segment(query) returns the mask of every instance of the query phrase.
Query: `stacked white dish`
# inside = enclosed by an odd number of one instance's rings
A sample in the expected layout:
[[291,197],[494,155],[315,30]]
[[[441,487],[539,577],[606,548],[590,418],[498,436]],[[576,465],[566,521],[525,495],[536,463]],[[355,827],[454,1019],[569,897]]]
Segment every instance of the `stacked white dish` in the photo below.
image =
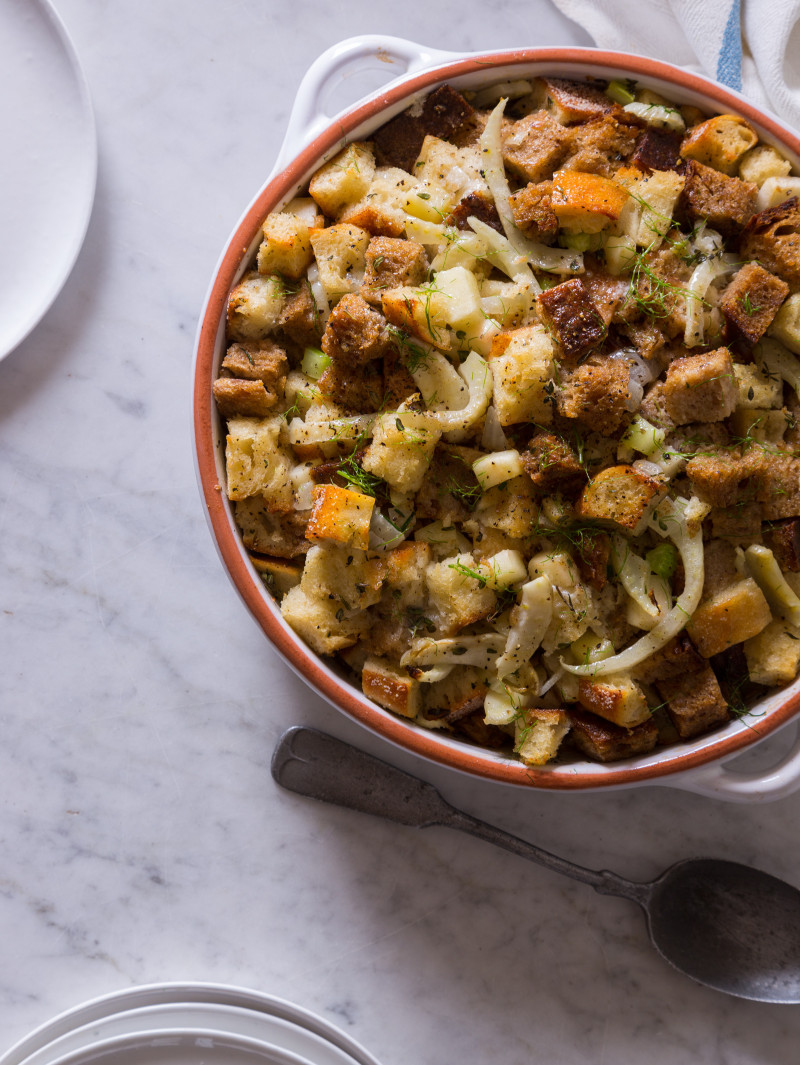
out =
[[56,1017],[16,1044],[0,1058],[0,1065],[217,1065],[379,1065],[363,1047],[326,1020],[284,1000],[242,988],[204,983],[170,983],[144,986],[95,999]]

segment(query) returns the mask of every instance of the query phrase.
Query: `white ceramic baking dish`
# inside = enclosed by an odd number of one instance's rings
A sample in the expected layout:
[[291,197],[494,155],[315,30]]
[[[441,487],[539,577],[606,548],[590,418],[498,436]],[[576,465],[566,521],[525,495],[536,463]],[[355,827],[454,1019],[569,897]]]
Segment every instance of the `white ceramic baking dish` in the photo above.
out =
[[[216,269],[198,329],[194,379],[194,425],[197,471],[210,525],[223,562],[240,595],[282,657],[324,698],[365,726],[402,747],[459,770],[518,786],[567,790],[579,790],[640,785],[668,785],[732,801],[765,801],[785,796],[800,786],[800,734],[778,763],[766,771],[743,773],[728,764],[730,759],[791,722],[800,706],[800,683],[766,697],[746,719],[734,718],[724,727],[696,739],[660,749],[647,756],[606,765],[575,759],[536,769],[442,733],[417,727],[370,702],[330,663],[319,658],[288,628],[254,569],[241,542],[224,491],[224,430],[213,404],[211,387],[224,353],[225,308],[228,292],[241,276],[257,248],[263,218],[298,193],[321,162],[335,154],[346,140],[363,138],[445,80],[458,88],[475,88],[499,81],[543,74],[576,78],[636,78],[677,102],[694,104],[712,112],[735,111],[753,123],[766,143],[773,143],[800,166],[800,141],[796,133],[731,90],[662,62],[631,55],[576,48],[521,49],[496,53],[466,55],[443,52],[394,38],[366,36],[345,40],[316,59],[300,85],[276,167],[238,223]],[[345,78],[358,71],[382,69],[391,80],[381,89],[335,116],[326,112],[326,101]]]

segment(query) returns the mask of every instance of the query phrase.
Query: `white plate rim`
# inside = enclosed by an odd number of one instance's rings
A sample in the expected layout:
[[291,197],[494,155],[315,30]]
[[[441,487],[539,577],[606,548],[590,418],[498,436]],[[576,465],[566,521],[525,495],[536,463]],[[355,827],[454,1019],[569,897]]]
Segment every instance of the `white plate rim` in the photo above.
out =
[[216,1002],[159,1002],[118,1012],[112,1012],[70,1029],[26,1056],[23,1065],[47,1065],[102,1041],[123,1036],[133,1036],[143,1031],[183,1028],[202,1031],[211,1030],[236,1037],[260,1040],[300,1056],[316,1065],[357,1065],[356,1059],[334,1043],[303,1026],[265,1012]]
[[50,0],[25,0],[30,8],[37,8],[39,14],[55,32],[78,91],[79,115],[86,141],[83,150],[89,152],[82,177],[84,183],[75,202],[72,214],[70,231],[59,253],[59,267],[51,275],[33,307],[25,318],[21,318],[7,334],[0,330],[0,361],[13,352],[33,331],[50,309],[63,288],[74,267],[86,237],[94,203],[97,183],[98,155],[96,120],[88,83],[73,41],[63,21]]
[[170,1003],[216,1003],[241,1007],[270,1015],[302,1027],[333,1044],[350,1055],[358,1065],[379,1065],[378,1061],[354,1038],[326,1019],[282,998],[236,985],[201,981],[169,981],[133,986],[101,995],[61,1012],[19,1040],[0,1057],[0,1065],[22,1065],[27,1057],[74,1028],[112,1014],[121,1013],[149,1004]]

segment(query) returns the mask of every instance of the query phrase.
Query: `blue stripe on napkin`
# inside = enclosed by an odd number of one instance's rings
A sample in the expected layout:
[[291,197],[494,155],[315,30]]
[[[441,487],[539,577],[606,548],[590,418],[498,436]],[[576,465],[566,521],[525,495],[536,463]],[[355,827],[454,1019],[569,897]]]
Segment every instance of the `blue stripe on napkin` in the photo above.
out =
[[716,73],[717,80],[739,92],[742,88],[742,55],[740,13],[740,0],[732,0],[731,8],[721,43]]

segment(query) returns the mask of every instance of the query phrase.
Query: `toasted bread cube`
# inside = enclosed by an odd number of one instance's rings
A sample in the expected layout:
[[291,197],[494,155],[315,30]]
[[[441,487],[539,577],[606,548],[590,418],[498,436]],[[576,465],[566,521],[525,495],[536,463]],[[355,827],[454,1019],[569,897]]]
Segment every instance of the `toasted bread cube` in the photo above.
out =
[[757,259],[763,267],[782,278],[796,294],[800,288],[800,199],[795,195],[774,207],[770,207],[751,217],[742,235],[740,246],[740,257],[747,259]]
[[381,304],[384,315],[392,325],[442,350],[449,350],[451,345],[451,337],[443,320],[434,313],[433,302],[434,284],[416,287],[403,286],[385,291],[382,295]]
[[734,436],[764,443],[783,443],[788,423],[784,408],[777,409],[739,407],[730,418],[730,426]]
[[356,202],[366,194],[375,172],[375,164],[372,146],[365,142],[352,142],[314,174],[309,185],[309,192],[326,216],[334,219],[346,205]]
[[264,277],[256,273],[250,273],[233,289],[228,299],[227,316],[228,333],[232,339],[241,341],[262,339],[277,328],[285,299],[285,288],[280,279],[272,276]]
[[671,170],[655,171],[627,186],[628,190],[642,206],[642,213],[634,239],[639,246],[653,249],[659,246],[671,226],[676,205],[684,187],[684,177]]
[[331,541],[367,550],[369,543],[369,529],[375,498],[333,485],[322,485],[314,487],[312,509],[306,533],[307,539],[313,542]]
[[630,163],[646,173],[657,171],[666,171],[675,170],[680,164],[680,148],[682,140],[681,134],[674,130],[657,128],[649,126],[639,138]]
[[[747,225],[757,208],[756,203],[758,188],[755,184],[732,177],[690,158],[686,164],[684,189],[681,201],[688,218],[693,221],[707,221],[710,226],[727,236],[735,236]],[[752,253],[743,258],[761,258]]]
[[737,396],[737,386],[730,351],[724,346],[713,351],[679,358],[673,361],[668,368],[665,382],[664,395],[668,413],[674,424],[679,425],[694,422],[709,422],[720,421],[730,416],[736,406]]
[[543,107],[559,122],[565,123],[580,122],[614,111],[615,107],[609,98],[599,89],[580,81],[568,79],[546,77],[534,79],[534,92]]
[[375,657],[369,657],[362,668],[362,689],[365,695],[379,705],[407,718],[415,718],[422,708],[421,689],[420,683],[388,661]]
[[578,700],[581,706],[595,714],[624,728],[633,728],[648,719],[651,713],[644,691],[640,684],[627,675],[611,674],[594,678],[590,677],[581,677],[579,681]]
[[294,631],[317,653],[327,655],[354,645],[368,627],[368,615],[360,613],[348,618],[338,600],[311,596],[298,585],[290,589],[281,602],[281,614]]
[[745,641],[744,648],[750,678],[752,682],[768,686],[777,686],[789,683],[794,680],[800,669],[800,629],[782,620],[773,620],[758,634]]
[[313,545],[307,555],[302,575],[301,586],[308,595],[335,599],[348,610],[361,610],[375,604],[380,598],[385,568],[381,558],[368,559],[364,551],[348,546],[332,543]]
[[758,143],[758,136],[752,126],[744,119],[739,116],[729,115],[718,115],[695,126],[689,130],[682,144],[681,153],[684,158],[696,160],[728,175],[735,174],[744,155]]
[[379,305],[383,294],[386,290],[405,286],[416,287],[426,280],[428,268],[428,261],[425,249],[421,244],[409,240],[387,237],[374,237],[370,241],[366,251],[366,269],[360,293],[368,302]]
[[721,295],[719,307],[734,330],[748,345],[755,345],[769,327],[789,293],[789,288],[786,283],[754,262],[749,262],[740,269]]
[[566,155],[569,143],[569,134],[558,121],[545,111],[537,111],[520,119],[503,130],[503,157],[506,167],[520,178],[532,183],[538,183],[551,176]]
[[557,340],[564,358],[572,362],[578,360],[604,339],[607,333],[606,325],[584,282],[577,277],[556,285],[540,294],[538,301],[539,310],[543,320]]
[[213,395],[220,413],[225,419],[238,416],[253,417],[262,417],[268,414],[277,401],[275,394],[267,391],[263,382],[259,380],[247,380],[235,378],[220,378],[213,382]]
[[778,377],[764,372],[760,367],[753,363],[737,364],[733,366],[737,389],[736,409],[759,410],[782,408],[783,396],[782,382]]
[[600,719],[594,714],[576,708],[568,710],[571,724],[571,742],[586,756],[600,762],[611,762],[649,753],[656,746],[659,737],[658,728],[652,716],[630,730]]
[[482,160],[480,149],[473,147],[458,147],[435,136],[426,135],[413,171],[414,178],[418,181],[443,186],[455,197],[459,198],[470,192],[479,192],[489,197],[488,186],[481,172]]
[[654,508],[666,494],[667,486],[659,480],[649,477],[629,465],[619,465],[601,470],[584,489],[578,504],[578,513],[583,517],[616,525],[633,535],[638,535],[644,528]]
[[228,348],[222,364],[222,369],[231,373],[236,377],[261,381],[270,392],[282,396],[289,363],[284,349],[273,340],[267,339],[242,344],[234,343]]
[[555,369],[553,342],[540,325],[521,327],[504,336],[502,354],[494,355],[494,347],[489,361],[493,382],[494,405],[501,426],[529,421],[547,425],[552,422],[555,403],[555,386],[553,380]]
[[251,555],[251,562],[263,581],[277,596],[282,597],[292,588],[300,583],[302,572],[302,565],[295,560],[277,557],[264,558]]
[[758,541],[761,530],[761,507],[757,504],[752,503],[720,509],[712,509],[709,516],[713,536],[728,541],[732,544],[737,544],[745,546]]
[[684,630],[631,670],[632,676],[641,682],[649,684],[671,677],[695,673],[704,668],[705,662],[698,653]]
[[756,498],[762,505],[762,515],[767,521],[800,516],[800,458],[795,457],[793,453],[780,454],[774,449],[764,460],[759,471]]
[[375,236],[400,237],[404,232],[406,217],[406,201],[417,180],[402,169],[391,167],[383,167],[377,169],[367,191],[363,197],[354,203],[346,206],[339,216],[340,221],[349,223],[363,228]]
[[515,224],[529,237],[536,242],[552,243],[558,231],[558,220],[552,207],[552,182],[545,181],[537,183],[530,183],[510,196],[509,201]]
[[428,569],[426,577],[431,606],[431,614],[441,632],[449,634],[492,614],[496,607],[496,595],[483,581],[473,577],[464,571],[478,572],[477,564],[471,554],[466,553],[432,564]]
[[[704,501],[715,507],[725,508],[735,506],[742,498],[740,486],[750,478],[759,475],[763,459],[760,449],[751,449],[744,454],[736,450],[714,453],[700,454],[690,459],[686,467],[686,474],[690,481],[694,492]],[[748,494],[752,499],[752,488]]]
[[707,666],[702,671],[663,679],[658,684],[658,691],[667,702],[667,713],[681,739],[688,739],[705,732],[729,718],[728,704],[724,698],[713,670]]
[[594,233],[606,228],[609,224],[618,220],[629,197],[628,192],[613,181],[602,176],[575,171],[562,170],[554,173],[551,197],[552,208],[562,229],[575,232]]
[[687,631],[702,656],[708,658],[750,638],[757,635],[768,625],[772,617],[768,603],[761,590],[752,578],[746,578],[721,590],[702,602],[695,611],[687,625]]
[[522,538],[529,535],[537,523],[540,511],[540,507],[534,496],[533,484],[528,477],[522,475],[509,481],[504,486],[491,488],[481,496],[475,513],[482,527],[487,527],[503,533],[513,538]]
[[[771,549],[781,570],[792,572],[800,572],[800,519],[794,518],[787,521],[772,523],[764,523],[763,537],[765,545]],[[755,542],[755,536],[751,542]]]
[[365,364],[386,354],[391,344],[386,332],[386,321],[382,315],[367,303],[359,293],[348,293],[342,297],[330,314],[321,343],[322,350],[330,359],[347,365],[348,369]]
[[435,711],[444,717],[447,723],[452,724],[484,707],[484,702],[489,689],[489,684],[486,671],[473,667],[463,667],[452,671],[447,677],[428,686],[424,698],[425,707],[428,714]]
[[325,229],[310,230],[310,237],[319,272],[320,281],[330,301],[335,302],[345,293],[357,291],[360,286],[365,265],[366,249],[370,240],[370,233],[358,226],[341,223]]
[[288,513],[272,511],[262,496],[252,496],[234,503],[234,518],[241,532],[244,545],[248,550],[284,559],[295,559],[305,554],[310,547],[305,537],[305,529],[309,511]]
[[260,494],[271,508],[280,511],[292,510],[293,495],[290,477],[293,460],[279,444],[279,437],[282,421],[280,417],[262,418],[239,417],[229,419],[226,450],[226,462],[228,498],[232,500],[241,500]]
[[566,711],[562,709],[531,708],[524,710],[515,722],[515,750],[524,764],[530,766],[541,766],[552,760],[556,756],[562,740],[570,730],[570,719]]
[[427,591],[425,575],[432,558],[431,544],[421,541],[404,541],[387,551],[384,557],[386,585],[392,589],[392,599],[401,610],[410,607],[422,607],[427,599]]
[[768,331],[769,335],[776,338],[795,354],[800,355],[800,293],[793,293],[783,304],[778,311]]
[[289,278],[296,279],[302,277],[313,257],[308,226],[298,217],[289,213],[270,213],[262,225],[264,239],[259,248],[257,257],[258,271],[262,274],[281,274]]
[[528,449],[521,454],[521,460],[524,471],[536,487],[547,492],[558,491],[570,493],[582,488],[586,480],[586,472],[576,453],[567,441],[551,433],[541,431],[536,433],[529,443]]
[[631,417],[628,405],[630,397],[629,386],[629,368],[622,360],[591,356],[588,360],[570,373],[557,396],[558,411],[562,416],[579,421],[589,429],[605,436],[617,436]]
[[768,178],[783,178],[791,173],[791,163],[774,148],[764,144],[758,144],[750,149],[740,158],[738,174],[742,180],[756,184],[760,187]]
[[362,459],[363,468],[381,478],[400,492],[411,493],[418,491],[422,484],[441,434],[434,415],[428,412],[396,411],[378,417],[373,426],[373,437]]

